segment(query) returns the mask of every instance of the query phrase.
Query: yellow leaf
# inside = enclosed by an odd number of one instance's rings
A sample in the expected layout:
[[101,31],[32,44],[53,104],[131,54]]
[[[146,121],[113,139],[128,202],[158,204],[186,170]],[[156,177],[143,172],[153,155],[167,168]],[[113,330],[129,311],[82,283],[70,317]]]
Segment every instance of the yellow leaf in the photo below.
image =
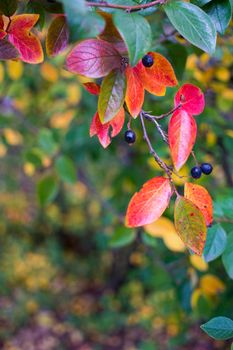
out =
[[22,135],[17,131],[9,128],[5,128],[3,132],[4,135],[8,144],[14,146],[16,146],[22,144],[23,140]]
[[201,271],[207,271],[208,269],[208,265],[204,260],[202,257],[195,255],[191,255],[189,259],[191,264],[198,270]]
[[6,155],[7,151],[7,150],[6,146],[2,143],[0,143],[0,158],[2,158]]
[[52,82],[56,82],[58,79],[58,70],[51,64],[47,62],[46,62],[42,64],[40,69],[42,77],[46,80],[52,83]]
[[12,80],[18,80],[22,77],[23,73],[23,68],[24,70],[23,64],[20,60],[16,61],[10,60],[11,61],[7,61],[7,72],[9,76]]
[[172,177],[174,184],[179,186],[184,185],[185,182],[187,182],[187,178],[189,177],[189,169],[186,165],[184,166],[183,166],[181,170],[176,174],[178,175],[174,174],[173,173]]
[[154,237],[158,237],[163,238],[164,236],[176,233],[176,231],[173,223],[172,222],[172,221],[165,217],[162,217],[150,224],[144,226],[145,232]]
[[195,309],[197,307],[198,301],[202,294],[202,292],[200,288],[198,288],[194,290],[191,296],[191,303],[192,309]]
[[222,92],[223,99],[224,97],[225,99],[233,101],[233,89],[227,88],[225,88]]
[[0,65],[0,82],[1,84],[4,79],[4,68],[1,62]]
[[211,296],[216,295],[224,291],[225,290],[225,286],[223,282],[217,277],[213,275],[209,274],[207,274],[200,278],[200,287],[204,294],[208,296]]
[[183,243],[176,232],[174,225],[172,221],[165,217],[162,217],[158,219],[158,220],[151,224],[147,225],[144,226],[145,231],[150,235],[154,237],[164,238],[163,239],[164,243],[169,250],[176,252],[182,252],[186,249]]
[[50,120],[50,125],[54,128],[62,129],[66,129],[69,125],[74,116],[74,110],[69,110],[63,113],[55,114],[54,114]]
[[186,65],[186,69],[190,70],[194,70],[196,66],[197,60],[197,56],[194,54],[192,54],[189,56],[188,57]]
[[81,99],[81,89],[79,85],[75,84],[70,84],[67,89],[67,94],[68,98],[67,99],[70,104],[75,105],[79,103]]
[[211,131],[209,131],[206,136],[206,141],[208,146],[211,147],[215,146],[217,141],[217,137],[216,134]]
[[231,73],[230,72],[227,68],[223,67],[218,67],[215,73],[216,78],[219,80],[223,82],[227,82],[229,81],[231,77]]
[[31,176],[30,177],[34,175],[35,171],[35,168],[33,164],[28,162],[27,161],[24,165],[23,170],[24,168],[24,172],[27,176]]
[[164,244],[165,244],[168,249],[174,252],[184,252],[185,250],[185,246],[180,238],[177,233],[170,233],[170,234],[163,237]]

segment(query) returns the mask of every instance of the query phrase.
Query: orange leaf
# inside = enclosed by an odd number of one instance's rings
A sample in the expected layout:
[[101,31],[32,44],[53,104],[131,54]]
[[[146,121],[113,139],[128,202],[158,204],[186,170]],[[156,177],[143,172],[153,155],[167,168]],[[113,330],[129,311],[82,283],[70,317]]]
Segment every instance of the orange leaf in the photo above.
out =
[[146,69],[143,65],[141,61],[134,67],[134,68],[138,75],[138,76],[142,83],[144,88],[150,93],[159,96],[164,96],[166,92],[166,87],[158,84],[157,80],[150,76]]
[[98,112],[95,114],[90,127],[90,137],[97,135],[98,138],[102,146],[105,148],[111,143],[111,138],[115,137],[118,133],[119,134],[124,124],[125,114],[124,110],[122,107],[119,112],[117,114],[110,122],[103,124],[101,123]]
[[22,15],[17,15],[13,17],[8,32],[9,36],[9,40],[18,50],[20,54],[20,59],[25,62],[35,64],[42,62],[44,57],[42,47],[40,41],[37,36],[31,33],[30,31],[39,19],[39,15],[33,14],[24,14]]
[[212,199],[210,195],[207,190],[203,187],[202,186],[190,183],[185,183],[184,194],[185,198],[189,199],[192,202],[200,209],[203,214],[205,218],[206,224],[208,226],[212,224],[213,220],[213,212]]
[[144,100],[144,89],[142,84],[138,77],[137,73],[135,69],[129,66],[126,69],[125,74],[126,72],[127,85],[126,94],[125,98],[126,104],[130,113],[133,117],[134,118],[136,118],[140,112],[141,111]]
[[86,90],[90,93],[94,95],[99,95],[100,91],[100,85],[97,84],[92,82],[86,82],[88,83],[84,83],[83,85]]
[[135,193],[130,202],[127,210],[126,217],[126,226],[131,227],[136,227],[146,225],[151,223],[158,219],[163,213],[169,204],[170,199],[172,194],[172,189],[170,183],[168,179],[163,177],[155,177],[145,183],[139,192]]
[[181,109],[174,112],[169,123],[168,130],[168,138],[172,159],[176,169],[178,170],[184,165],[188,158],[191,152],[196,139],[197,127],[196,122],[193,117]]

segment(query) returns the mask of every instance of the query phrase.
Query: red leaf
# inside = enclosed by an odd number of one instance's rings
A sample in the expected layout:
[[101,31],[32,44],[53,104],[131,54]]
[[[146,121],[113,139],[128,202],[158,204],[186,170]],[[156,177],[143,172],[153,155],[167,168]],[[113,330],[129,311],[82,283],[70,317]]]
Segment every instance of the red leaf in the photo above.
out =
[[91,138],[96,134],[102,146],[105,148],[111,143],[111,138],[115,137],[118,133],[119,134],[124,124],[125,114],[124,110],[122,107],[121,109],[115,117],[109,122],[105,124],[102,124],[99,117],[98,112],[94,115],[90,128],[90,136]]
[[42,47],[39,39],[33,34],[30,31],[39,19],[39,15],[33,14],[24,14],[22,15],[17,15],[12,18],[10,26],[8,32],[9,36],[9,40],[18,50],[20,54],[20,59],[25,62],[35,64],[42,62],[44,57]]
[[144,89],[135,69],[128,66],[126,70],[126,74],[127,84],[126,94],[125,98],[126,104],[131,115],[135,118],[137,117],[140,112],[141,111],[144,100]]
[[4,17],[0,16],[0,40],[4,38],[7,34],[4,30],[4,23],[3,18]]
[[167,178],[159,177],[155,177],[145,183],[139,192],[135,193],[130,202],[127,210],[126,217],[126,226],[131,227],[136,227],[146,225],[151,223],[158,219],[163,213],[169,204],[170,199],[172,194],[172,189],[169,181]]
[[195,120],[191,115],[187,113],[183,110],[179,109],[173,114],[169,123],[168,130],[168,138],[172,159],[176,169],[178,170],[184,165],[188,158],[191,152],[196,139],[197,127]]
[[155,79],[151,78],[149,74],[147,73],[146,68],[142,65],[141,61],[136,65],[138,66],[134,67],[135,71],[137,72],[138,76],[142,83],[145,90],[146,90],[150,93],[159,96],[164,96],[166,92],[166,87],[158,84],[158,83]]
[[175,108],[176,106],[181,105],[183,110],[184,110],[188,113],[193,115],[197,115],[203,112],[205,106],[205,102],[204,95],[201,90],[201,89],[194,85],[190,84],[184,84],[178,91],[176,95],[175,96]]
[[92,39],[88,39],[76,45],[70,53],[67,58],[66,64],[69,71],[92,78],[99,78],[107,75],[111,71],[115,68],[120,68],[122,59],[120,55],[113,45],[107,42],[102,40]]
[[190,183],[185,183],[184,194],[185,198],[189,199],[192,202],[198,207],[204,216],[205,217],[206,225],[208,226],[212,224],[213,220],[213,210],[212,199],[210,195],[206,189],[202,186]]
[[87,82],[89,83],[84,83],[83,85],[86,90],[90,93],[94,95],[99,95],[100,91],[100,85],[97,84],[92,82]]
[[52,22],[49,27],[46,39],[46,50],[48,55],[52,57],[57,55],[61,52],[67,47],[69,34],[68,33],[68,27],[67,25],[65,16],[57,16]]

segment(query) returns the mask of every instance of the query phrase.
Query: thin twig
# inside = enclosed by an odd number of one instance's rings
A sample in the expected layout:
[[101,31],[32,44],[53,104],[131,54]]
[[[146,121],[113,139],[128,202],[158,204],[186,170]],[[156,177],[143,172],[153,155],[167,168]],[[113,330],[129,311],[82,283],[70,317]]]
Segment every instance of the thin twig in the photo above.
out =
[[143,112],[146,118],[147,117],[149,118],[147,119],[152,119],[159,120],[164,118],[172,114],[176,111],[181,107],[180,103],[179,105],[175,107],[171,110],[166,113],[162,114],[158,116],[152,115],[151,114],[144,111]]
[[147,144],[151,155],[152,155],[157,163],[160,167],[162,169],[165,171],[171,184],[171,185],[175,192],[178,197],[179,195],[171,177],[172,172],[170,168],[167,165],[159,156],[154,149],[149,138],[144,121],[143,111],[140,114],[140,119],[143,131],[143,137]]
[[145,4],[131,6],[114,4],[108,4],[107,2],[103,1],[98,2],[86,1],[86,4],[87,6],[98,7],[108,8],[119,9],[125,10],[130,12],[148,8],[153,7],[157,5],[161,5],[166,3],[167,0],[156,0],[149,3]]

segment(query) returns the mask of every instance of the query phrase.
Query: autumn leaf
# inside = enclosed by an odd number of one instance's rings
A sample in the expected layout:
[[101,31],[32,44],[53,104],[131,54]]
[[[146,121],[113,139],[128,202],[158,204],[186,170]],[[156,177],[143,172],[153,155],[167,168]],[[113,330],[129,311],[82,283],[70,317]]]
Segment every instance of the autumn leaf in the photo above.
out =
[[208,226],[212,224],[213,220],[213,209],[212,200],[210,195],[206,189],[202,186],[190,183],[185,183],[184,192],[184,194],[185,198],[186,198],[192,202],[200,209],[203,214],[205,218],[206,224]]
[[176,112],[174,112],[170,120],[168,128],[168,140],[172,158],[174,164],[176,169],[179,170],[184,165],[188,158],[191,152],[196,139],[197,130],[197,126],[194,118],[190,114],[179,108]]
[[192,115],[198,115],[203,112],[205,106],[205,102],[204,95],[201,90],[201,89],[194,85],[190,84],[184,84],[178,91],[175,96],[175,101],[174,99],[175,107],[181,105],[182,110],[183,110]]
[[90,78],[98,78],[103,77],[107,75],[115,68],[120,68],[122,59],[118,51],[114,47],[113,45],[103,40],[92,39],[88,39],[81,42],[72,49],[67,58],[66,65],[68,70],[74,73],[86,76]]
[[40,41],[37,36],[36,36],[30,31],[34,26],[37,22],[39,18],[39,15],[33,14],[24,14],[20,15],[17,15],[12,18],[10,26],[8,32],[8,36],[9,40],[18,50],[20,54],[20,59],[25,62],[33,64],[41,63],[44,58],[42,47]]
[[144,89],[148,91],[150,93],[159,96],[164,96],[166,92],[166,87],[158,84],[156,80],[152,79],[148,73],[146,72],[146,68],[142,65],[141,60],[134,69],[137,73],[139,78],[143,85]]
[[125,96],[126,84],[126,80],[125,75],[119,70],[114,70],[106,77],[102,81],[100,93],[98,101],[98,111],[101,122],[104,123],[108,122],[115,117],[115,116],[119,111],[123,105]]
[[68,43],[69,34],[65,16],[57,16],[52,22],[49,27],[46,39],[46,51],[48,55],[49,56],[53,57],[59,54],[60,53],[67,47]]
[[180,196],[176,199],[174,212],[175,226],[177,232],[185,245],[190,249],[196,254],[200,256],[202,255],[206,239],[206,234],[207,230],[204,216],[196,205],[186,198]]
[[155,177],[144,184],[140,191],[135,194],[132,198],[129,204],[126,215],[126,226],[131,227],[136,227],[146,225],[151,223],[158,219],[163,213],[168,206],[172,193],[172,189],[170,183],[168,179],[163,177]]
[[117,50],[120,54],[127,54],[127,48],[121,36],[113,22],[113,19],[111,14],[106,12],[98,11],[99,16],[100,15],[104,18],[105,22],[105,27],[103,31],[98,37],[99,38],[108,42],[112,44]]
[[140,112],[141,111],[144,100],[144,89],[135,69],[128,66],[126,69],[125,73],[126,73],[127,84],[125,100],[128,109],[131,115],[135,118],[137,117]]
[[120,110],[114,118],[109,122],[105,124],[102,124],[100,120],[98,112],[94,115],[90,128],[90,137],[97,135],[98,138],[102,146],[105,148],[111,143],[111,139],[117,135],[118,134],[119,134],[124,124],[125,117],[125,113],[123,108],[120,109]]
[[88,83],[84,83],[83,85],[86,90],[90,93],[94,95],[99,95],[100,91],[100,85],[97,84],[93,82],[86,82]]

